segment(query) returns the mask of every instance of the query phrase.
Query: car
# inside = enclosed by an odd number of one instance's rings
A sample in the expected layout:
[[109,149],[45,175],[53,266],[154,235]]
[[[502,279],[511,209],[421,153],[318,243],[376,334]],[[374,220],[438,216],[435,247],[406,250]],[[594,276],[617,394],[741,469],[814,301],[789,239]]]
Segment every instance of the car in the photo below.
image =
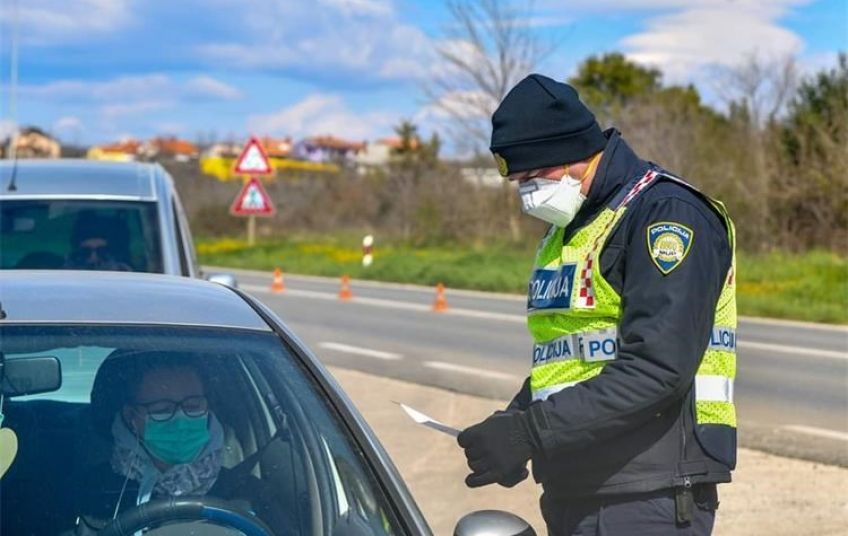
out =
[[[424,535],[432,533],[394,465],[361,415],[321,363],[270,309],[242,291],[200,280],[140,273],[68,271],[60,278],[47,271],[0,271],[0,381],[3,425],[18,437],[18,454],[0,480],[0,534],[78,534],[127,535],[146,529],[177,529],[176,533],[270,535]],[[456,535],[534,535],[528,524],[506,512],[482,511],[469,513],[457,523]]]
[[[197,262],[190,230],[172,178],[159,164],[136,162],[108,162],[74,159],[36,160],[0,161],[0,244],[0,269],[86,269],[132,271],[195,277],[204,276]],[[236,285],[235,279],[229,274],[210,274],[208,278],[229,285]]]

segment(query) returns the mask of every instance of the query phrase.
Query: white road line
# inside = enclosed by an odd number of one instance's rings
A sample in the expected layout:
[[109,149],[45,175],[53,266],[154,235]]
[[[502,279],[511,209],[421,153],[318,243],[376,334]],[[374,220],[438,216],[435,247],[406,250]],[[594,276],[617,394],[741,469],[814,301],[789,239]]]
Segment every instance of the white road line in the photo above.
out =
[[[848,352],[840,352],[836,351],[749,341],[743,339],[738,342],[738,347],[795,355],[801,355],[833,359],[848,360]],[[419,303],[410,303],[386,299],[354,296],[350,303],[355,303],[391,309],[397,309],[421,312],[432,312],[432,306]],[[450,308],[441,314],[465,317],[519,323],[526,323],[526,317],[521,315],[483,311],[460,308]],[[293,296],[327,300],[338,300],[337,294],[326,292],[296,289],[287,289],[281,296],[289,295]],[[270,287],[242,283],[241,288],[247,291],[271,294]]]
[[[434,293],[434,286],[387,282],[358,279],[352,279],[350,284],[360,287],[364,287],[411,291],[432,294]],[[524,294],[449,288],[448,291],[450,295],[464,296],[485,299],[527,302]],[[266,278],[270,280],[270,272],[264,272],[255,270],[239,269],[211,266],[203,266],[203,270],[208,273],[225,272],[249,277]],[[294,281],[311,281],[321,283],[338,284],[339,278],[298,274],[286,274],[285,278]]]
[[372,357],[385,360],[397,360],[402,358],[402,355],[394,353],[381,351],[334,342],[320,342],[317,346],[327,349],[350,354]]
[[838,332],[848,334],[848,326],[816,323],[812,322],[781,319],[776,319],[756,317],[744,316],[739,316],[740,323],[747,323],[765,326],[781,327],[782,326],[825,331]]
[[504,313],[499,313],[459,308],[449,308],[443,313],[450,315],[464,316],[468,317],[495,320],[520,323],[523,324],[527,322],[526,316]]
[[826,438],[839,440],[848,442],[848,433],[841,432],[833,430],[821,428],[802,425],[787,425],[779,427],[781,429]]
[[496,379],[513,381],[518,382],[523,381],[520,377],[512,374],[488,370],[439,361],[424,361],[422,365],[429,368],[477,376],[481,376]]
[[749,348],[796,355],[804,355],[816,357],[822,357],[826,358],[848,360],[848,352],[840,352],[828,350],[822,350],[810,348],[774,344],[740,340],[737,345],[741,348]]
[[[423,312],[432,312],[432,306],[418,303],[409,303],[386,299],[354,296],[350,301],[354,303],[387,308],[409,310]],[[525,316],[457,308],[449,308],[444,314],[459,316],[524,323],[526,320]],[[288,295],[302,297],[329,300],[337,300],[338,296],[332,293],[297,289],[286,289],[280,296]],[[243,284],[239,287],[246,291],[270,294],[270,288],[264,286],[248,284]]]

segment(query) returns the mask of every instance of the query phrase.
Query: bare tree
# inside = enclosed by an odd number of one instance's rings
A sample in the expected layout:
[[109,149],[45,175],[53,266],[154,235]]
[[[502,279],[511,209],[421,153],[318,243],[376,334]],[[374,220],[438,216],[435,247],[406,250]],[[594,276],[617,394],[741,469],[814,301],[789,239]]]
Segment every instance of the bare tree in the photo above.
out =
[[449,119],[451,133],[468,149],[475,151],[487,146],[490,132],[489,120],[496,107],[510,89],[522,78],[531,72],[554,47],[540,39],[529,24],[533,10],[532,2],[514,2],[499,0],[449,0],[448,7],[452,22],[446,31],[446,36],[437,47],[437,55],[443,62],[424,89],[433,106]]
[[768,231],[773,212],[767,200],[773,185],[773,179],[780,171],[776,162],[768,157],[768,132],[781,115],[796,88],[798,79],[795,58],[789,55],[779,58],[768,58],[753,52],[735,67],[719,69],[716,79],[720,82],[717,91],[730,109],[732,117],[745,132],[746,163],[739,167],[750,169],[742,180],[745,187],[741,193],[749,210],[754,229],[760,231],[752,233],[752,240],[761,248],[770,242]]
[[[497,106],[509,90],[540,63],[554,48],[553,44],[544,42],[533,30],[530,23],[533,10],[532,1],[518,2],[502,0],[448,0],[448,6],[452,22],[437,49],[441,64],[424,89],[431,106],[448,119],[446,127],[460,151],[479,155],[488,145],[491,130],[490,119]],[[508,218],[513,241],[521,240],[518,216],[512,213]],[[502,192],[505,198],[513,195],[506,181]]]
[[740,63],[732,67],[718,68],[716,79],[719,83],[716,87],[719,95],[726,103],[739,105],[745,108],[750,117],[752,127],[759,128],[774,121],[784,110],[797,85],[798,79],[798,72],[795,58],[791,55],[775,58],[767,58],[756,53],[751,53]]

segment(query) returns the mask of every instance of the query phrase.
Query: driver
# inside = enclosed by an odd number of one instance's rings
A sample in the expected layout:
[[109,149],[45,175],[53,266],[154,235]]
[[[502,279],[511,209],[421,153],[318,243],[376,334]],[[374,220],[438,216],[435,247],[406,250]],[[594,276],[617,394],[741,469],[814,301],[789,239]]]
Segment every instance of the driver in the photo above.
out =
[[165,365],[152,362],[152,366],[133,379],[127,390],[131,395],[115,418],[112,427],[114,442],[111,464],[115,472],[138,483],[138,503],[146,502],[153,496],[204,495],[213,487],[220,472],[223,447],[223,428],[209,408],[204,386],[196,370],[187,365]]
[[111,420],[111,454],[109,463],[97,466],[89,475],[92,480],[81,488],[82,495],[78,511],[83,514],[80,523],[97,529],[126,509],[157,499],[182,496],[209,496],[234,502],[241,509],[253,512],[276,531],[288,525],[280,508],[272,507],[273,490],[249,472],[252,467],[227,469],[223,467],[224,435],[223,427],[210,407],[200,368],[182,354],[144,352],[133,355],[109,356],[101,368],[109,378],[96,383],[92,395],[92,406],[112,397],[120,406]]
[[71,250],[65,262],[65,268],[73,269],[119,271],[133,271],[130,266],[116,258],[115,251],[119,241],[115,223],[107,218],[100,217],[90,211],[84,211],[79,215],[72,230],[71,243]]

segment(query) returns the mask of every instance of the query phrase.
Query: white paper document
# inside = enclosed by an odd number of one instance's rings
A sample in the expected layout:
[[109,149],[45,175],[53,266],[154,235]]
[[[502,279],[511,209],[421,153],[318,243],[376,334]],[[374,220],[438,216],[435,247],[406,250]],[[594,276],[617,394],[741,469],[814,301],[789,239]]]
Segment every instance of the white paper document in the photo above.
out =
[[455,438],[459,435],[460,430],[450,427],[402,403],[398,403],[400,406],[412,420],[416,423],[448,435]]

